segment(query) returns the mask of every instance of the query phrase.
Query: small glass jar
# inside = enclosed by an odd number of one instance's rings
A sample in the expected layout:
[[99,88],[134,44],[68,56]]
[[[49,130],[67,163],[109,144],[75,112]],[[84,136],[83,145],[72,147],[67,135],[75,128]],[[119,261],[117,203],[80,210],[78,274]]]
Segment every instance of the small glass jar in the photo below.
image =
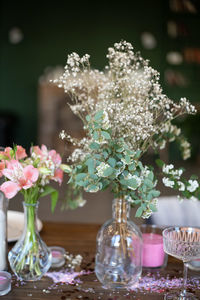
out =
[[163,240],[162,233],[163,229],[155,225],[144,224],[139,226],[142,233],[143,241],[143,259],[142,264],[143,268],[153,269],[162,268],[166,267],[168,258],[167,254],[164,252],[163,245]]
[[8,200],[2,192],[0,190],[0,271],[8,270],[7,269],[7,214]]

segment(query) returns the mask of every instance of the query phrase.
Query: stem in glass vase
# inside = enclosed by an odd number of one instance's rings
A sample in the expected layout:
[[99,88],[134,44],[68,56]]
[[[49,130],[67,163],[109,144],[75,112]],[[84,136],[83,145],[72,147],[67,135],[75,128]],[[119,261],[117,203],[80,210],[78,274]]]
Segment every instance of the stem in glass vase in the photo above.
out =
[[186,263],[184,262],[183,261],[184,266],[183,273],[183,287],[181,292],[181,296],[184,297],[186,296],[187,279],[188,268]]

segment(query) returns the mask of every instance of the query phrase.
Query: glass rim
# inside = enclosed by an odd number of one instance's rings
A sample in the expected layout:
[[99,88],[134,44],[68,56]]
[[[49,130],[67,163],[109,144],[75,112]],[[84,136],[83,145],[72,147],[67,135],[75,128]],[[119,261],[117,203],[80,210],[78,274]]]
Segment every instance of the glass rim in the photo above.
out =
[[[181,228],[184,229],[198,229],[200,232],[200,227],[196,226],[170,226],[172,227],[168,227],[164,229],[162,233],[163,237],[163,238],[167,238],[167,232],[168,233],[173,231],[177,231],[178,228],[179,232]],[[199,242],[190,242],[190,244],[200,244],[200,240]],[[173,241],[175,240],[171,238],[168,238],[168,240]],[[180,241],[183,243],[188,243],[185,241]]]

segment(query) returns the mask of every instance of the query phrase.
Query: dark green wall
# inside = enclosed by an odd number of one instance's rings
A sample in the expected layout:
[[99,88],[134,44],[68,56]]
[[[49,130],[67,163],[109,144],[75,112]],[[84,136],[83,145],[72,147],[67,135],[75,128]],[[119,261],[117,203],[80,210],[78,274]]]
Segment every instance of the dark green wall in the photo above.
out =
[[[165,65],[164,61],[165,57],[164,47],[166,47],[166,8],[165,1],[156,0],[152,1],[139,0],[141,1],[124,1],[119,4],[113,1],[107,1],[107,4],[100,1],[84,1],[72,3],[68,1],[58,1],[51,4],[51,1],[28,1],[24,2],[20,1],[1,1],[1,38],[0,53],[1,57],[0,76],[0,112],[7,111],[14,113],[19,118],[14,127],[14,142],[25,146],[29,146],[31,142],[37,143],[37,86],[39,77],[47,66],[64,65],[68,54],[75,50],[80,54],[89,53],[91,56],[92,65],[101,69],[105,65],[107,48],[122,39],[129,41],[135,45],[136,50],[141,50],[143,56],[151,59],[151,65],[160,71],[162,77]],[[155,50],[143,50],[140,40],[140,36],[143,31],[150,31],[155,35],[158,44]],[[20,27],[24,35],[22,42],[16,45],[12,44],[8,41],[8,31],[14,26]]]

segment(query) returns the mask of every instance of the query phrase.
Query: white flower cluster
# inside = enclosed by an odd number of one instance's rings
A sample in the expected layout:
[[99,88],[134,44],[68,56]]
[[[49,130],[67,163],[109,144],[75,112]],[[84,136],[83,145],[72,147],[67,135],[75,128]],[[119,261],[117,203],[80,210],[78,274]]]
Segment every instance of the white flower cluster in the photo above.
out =
[[[196,113],[195,108],[183,97],[178,105],[162,93],[162,89],[159,83],[159,73],[149,66],[149,62],[133,51],[132,45],[125,41],[114,44],[114,47],[108,49],[108,53],[107,57],[109,62],[104,72],[90,69],[89,58],[87,54],[81,58],[78,54],[74,53],[68,56],[67,63],[65,67],[65,71],[62,76],[54,81],[58,86],[64,88],[65,92],[70,94],[74,102],[71,106],[73,112],[81,118],[86,124],[85,117],[87,114],[94,116],[97,111],[104,110],[104,116],[103,129],[112,128],[112,139],[124,138],[125,141],[132,150],[141,149],[144,153],[149,146],[153,144],[151,140],[158,132],[162,135],[160,128],[167,124],[168,128],[163,129],[166,133],[166,130],[173,131],[174,135],[178,136],[181,130],[171,125],[171,120],[178,115],[185,113]],[[165,141],[162,142],[158,147],[165,148]],[[64,138],[63,131],[60,138]]]
[[165,176],[162,180],[164,185],[167,187],[173,188],[175,184],[175,181],[177,181],[179,191],[184,191],[186,190],[192,193],[196,191],[196,190],[199,186],[199,184],[197,180],[192,180],[191,178],[188,182],[189,185],[186,186],[181,180],[180,178],[184,170],[180,169],[175,170],[173,164],[169,164],[171,165],[163,165],[162,170],[164,174],[168,175],[172,175],[174,177],[171,179]]
[[[183,172],[183,170],[181,169],[174,169],[174,165],[172,164],[168,164],[170,165],[163,165],[162,169],[163,173],[168,175],[172,175],[173,177],[174,178],[178,180],[177,182],[179,186],[179,191],[183,191],[185,190],[185,186],[184,183],[179,180]],[[162,180],[164,185],[167,187],[173,188],[175,184],[175,181],[171,179],[167,178],[169,177],[164,177]]]
[[199,187],[198,181],[196,180],[190,180],[188,181],[189,185],[187,188],[188,191],[192,193],[193,192]]
[[172,164],[168,165],[163,165],[162,169],[163,173],[172,175],[177,179],[179,179],[183,172],[183,170],[181,169],[174,169],[174,165]]

